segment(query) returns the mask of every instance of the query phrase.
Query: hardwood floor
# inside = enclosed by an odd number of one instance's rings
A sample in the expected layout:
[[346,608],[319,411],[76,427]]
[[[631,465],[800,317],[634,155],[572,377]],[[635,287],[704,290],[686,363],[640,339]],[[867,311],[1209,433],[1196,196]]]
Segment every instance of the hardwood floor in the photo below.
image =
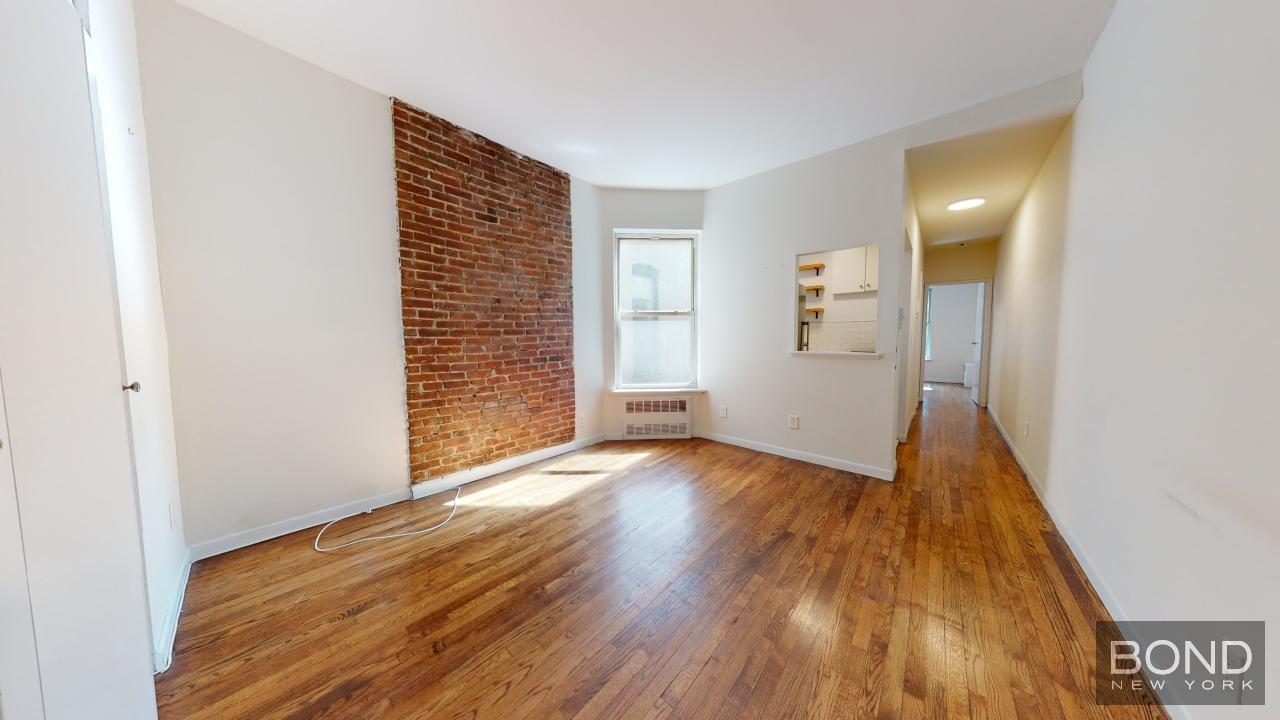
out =
[[[767,718],[1058,718],[1167,717],[1160,707],[1098,706],[1093,702],[1093,622],[1108,616],[987,416],[969,402],[963,388],[935,385],[901,455],[897,483],[884,482],[705,440],[608,443],[465,487],[457,517],[444,529],[419,538],[368,543],[322,556],[311,549],[314,528],[201,562],[193,568],[172,668],[156,680],[161,718]],[[446,514],[451,493],[387,508],[338,524],[325,542],[434,524]]]

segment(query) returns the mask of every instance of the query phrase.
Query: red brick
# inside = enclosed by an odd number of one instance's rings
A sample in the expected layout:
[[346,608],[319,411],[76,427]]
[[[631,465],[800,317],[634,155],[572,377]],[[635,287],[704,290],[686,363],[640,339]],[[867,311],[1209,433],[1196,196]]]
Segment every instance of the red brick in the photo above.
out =
[[564,173],[395,99],[392,106],[398,207],[411,473],[416,482],[573,440],[575,426],[569,177]]

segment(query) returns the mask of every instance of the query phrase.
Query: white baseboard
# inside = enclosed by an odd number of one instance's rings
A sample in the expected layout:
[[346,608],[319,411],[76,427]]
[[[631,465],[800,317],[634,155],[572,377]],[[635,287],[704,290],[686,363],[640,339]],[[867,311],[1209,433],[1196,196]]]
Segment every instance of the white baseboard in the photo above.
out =
[[1067,526],[1063,524],[1045,494],[1043,485],[1030,468],[992,407],[988,407],[987,411],[1003,440],[1027,479],[1029,485],[1052,520],[1057,530],[1066,542],[1093,585],[1104,605],[1113,617],[1123,618],[1127,617],[1121,611],[1118,603],[1098,574]]
[[449,490],[482,479],[596,444],[605,440],[606,436],[602,434],[584,438],[508,458],[489,464],[453,473],[437,478],[413,484],[411,490],[413,499],[418,499]]
[[895,468],[883,468],[861,464],[741,438],[713,433],[695,432],[694,436],[745,448],[859,474],[891,482],[895,475]]
[[183,556],[177,584],[165,616],[164,624],[153,635],[153,658],[154,674],[160,674],[167,670],[172,663],[174,646],[178,624],[184,600],[192,563],[192,555],[189,549]]
[[297,516],[240,532],[234,533],[195,545],[190,550],[192,561],[197,561],[331,521],[406,500],[411,498],[409,487]]
[[[1032,472],[1000,420],[993,407],[989,405],[987,411],[999,433],[1019,466],[1028,479],[1028,483],[1051,518],[1058,532],[1063,538],[1088,578],[1099,598],[1113,619],[1129,619],[1128,615],[1122,611],[1120,604],[1100,575],[1079,543],[1072,534],[1068,526],[1064,524],[1045,495],[1045,489],[1040,481]],[[1180,705],[1166,705],[1165,709],[1169,712],[1170,716],[1178,720],[1191,720],[1192,716],[1188,706]]]

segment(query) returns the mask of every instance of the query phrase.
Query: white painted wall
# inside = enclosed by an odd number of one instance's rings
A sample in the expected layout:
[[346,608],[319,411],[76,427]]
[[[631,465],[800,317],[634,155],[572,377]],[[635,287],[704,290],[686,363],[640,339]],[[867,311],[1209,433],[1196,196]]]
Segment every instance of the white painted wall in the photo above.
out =
[[[1052,418],[1062,281],[1062,254],[1066,239],[1067,195],[1074,124],[1068,124],[1012,217],[999,246],[993,300],[993,317],[989,409],[1007,428],[1012,444],[1033,478],[1045,478],[1048,472],[1049,441],[1052,436]],[[1024,426],[1029,423],[1030,431],[1024,434]]]
[[[1085,96],[1073,121],[1042,169],[1000,249],[995,343],[1001,350],[992,374],[993,408],[1016,445],[1038,491],[1114,615],[1129,619],[1249,619],[1280,623],[1280,525],[1280,485],[1273,481],[1276,392],[1267,371],[1280,350],[1280,336],[1273,332],[1280,247],[1273,240],[1280,94],[1276,93],[1274,29],[1280,25],[1280,4],[1255,0],[1209,4],[1184,0],[1128,0],[1119,4],[1085,69]],[[1178,708],[1184,718],[1261,718],[1274,716],[1274,708]],[[1280,666],[1270,663],[1266,682],[1280,687]],[[1268,633],[1268,655],[1280,652],[1276,633]],[[1029,439],[1019,439],[1024,418],[1033,419]],[[1034,359],[1048,351],[1049,366]],[[1051,289],[1060,274],[1060,298]],[[1032,392],[1051,384],[1052,394]]]
[[981,326],[978,314],[981,285],[974,283],[932,286],[929,308],[931,357],[925,361],[925,381],[958,383],[963,381],[965,363],[977,362],[977,347],[974,343],[980,339]]
[[187,536],[197,557],[321,521],[335,512],[408,497],[407,441],[391,125],[388,100],[166,0],[143,0],[137,6],[139,43],[160,259],[170,345]]
[[87,49],[98,92],[110,225],[126,377],[141,384],[143,392],[127,394],[137,479],[152,634],[157,669],[167,668],[186,578],[187,547],[183,529],[166,330],[156,249],[146,135],[139,75],[132,0],[97,0],[89,5],[93,33]]
[[570,188],[573,255],[573,299],[575,398],[577,420],[576,435],[578,439],[594,438],[604,434],[605,393],[612,376],[605,373],[606,344],[612,350],[612,335],[605,335],[605,326],[612,308],[601,303],[607,285],[611,283],[612,275],[601,271],[611,261],[610,248],[611,238],[605,236],[601,219],[601,190],[577,177],[571,177]]
[[[139,720],[156,716],[137,493],[131,466],[110,256],[104,231],[81,27],[77,15],[66,2],[0,2],[0,107],[21,110],[0,115],[0,310],[0,362],[9,440],[2,450],[13,470],[13,494],[17,501],[44,711],[47,720]],[[12,610],[11,593],[21,592],[22,577],[0,574],[4,612]],[[9,658],[11,638],[0,639]],[[6,664],[0,668],[10,679],[14,670]]]
[[[702,382],[709,392],[705,403],[696,405],[695,428],[716,437],[777,450],[882,477],[892,478],[897,432],[895,428],[897,386],[892,351],[879,358],[802,356],[790,355],[794,335],[795,261],[796,254],[880,243],[879,298],[897,298],[903,238],[903,136],[894,134],[857,144],[707,191],[701,255],[703,301],[701,323]],[[895,345],[897,304],[880,302],[877,308],[877,347],[892,349]],[[787,424],[788,414],[800,415],[800,429],[791,431]],[[727,419],[710,410],[721,405],[729,406]]]

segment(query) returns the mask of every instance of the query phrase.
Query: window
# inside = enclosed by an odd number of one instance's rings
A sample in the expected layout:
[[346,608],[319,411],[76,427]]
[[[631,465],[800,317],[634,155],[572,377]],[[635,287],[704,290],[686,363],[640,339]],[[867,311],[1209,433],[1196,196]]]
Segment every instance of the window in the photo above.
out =
[[615,383],[617,387],[691,387],[696,385],[695,253],[696,233],[641,233],[616,231],[615,307]]

